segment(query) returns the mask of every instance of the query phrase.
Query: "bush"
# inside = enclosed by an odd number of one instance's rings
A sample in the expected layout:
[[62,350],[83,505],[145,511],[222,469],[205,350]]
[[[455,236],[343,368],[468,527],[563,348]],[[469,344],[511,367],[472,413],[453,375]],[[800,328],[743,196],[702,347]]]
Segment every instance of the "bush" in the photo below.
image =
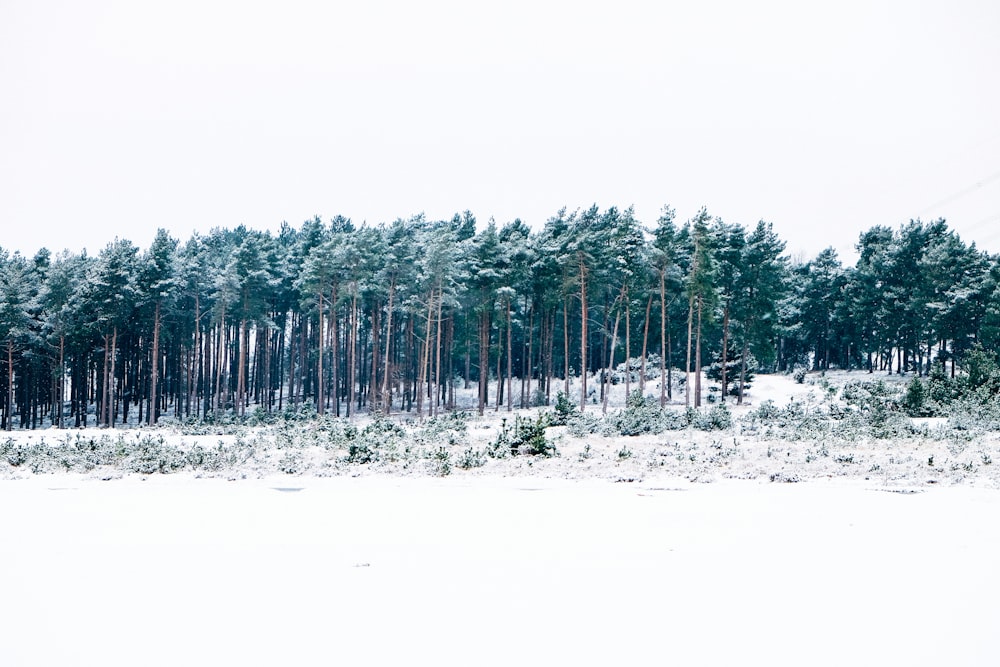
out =
[[487,456],[485,452],[468,447],[463,452],[456,462],[459,468],[466,469],[481,467],[485,465]]
[[550,424],[556,426],[563,425],[567,425],[572,418],[579,413],[577,408],[570,400],[567,394],[562,391],[558,391],[554,408],[554,412],[550,419]]
[[507,454],[520,455],[536,455],[553,456],[556,452],[554,445],[548,442],[545,435],[545,429],[549,424],[546,415],[539,415],[535,421],[516,415],[513,427],[509,425],[506,419],[502,422],[501,431],[490,447],[488,453],[495,458],[504,458]]
[[903,410],[911,417],[926,417],[934,413],[928,404],[928,392],[923,381],[918,377],[914,377],[908,385],[902,401]]
[[606,435],[634,436],[646,433],[658,433],[664,431],[664,412],[656,401],[644,398],[640,390],[635,390],[628,396],[625,408],[618,412],[605,418],[602,430]]
[[452,468],[451,469],[450,453],[445,447],[439,446],[429,454],[430,464],[430,469],[433,474],[440,476],[446,476],[450,475]]
[[705,431],[720,430],[724,430],[730,428],[732,424],[732,416],[725,404],[720,404],[705,412],[692,409],[688,412],[688,418],[690,423],[694,428]]

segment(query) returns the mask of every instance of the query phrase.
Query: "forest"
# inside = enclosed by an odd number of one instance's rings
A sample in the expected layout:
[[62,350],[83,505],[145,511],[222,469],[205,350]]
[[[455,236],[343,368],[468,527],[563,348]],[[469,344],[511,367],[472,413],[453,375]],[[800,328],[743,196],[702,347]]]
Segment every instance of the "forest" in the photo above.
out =
[[650,226],[637,220],[631,208],[560,210],[537,231],[520,221],[480,225],[469,211],[435,222],[421,215],[376,225],[356,224],[342,216],[283,225],[277,234],[245,228],[219,229],[181,241],[160,230],[148,250],[117,238],[96,254],[41,251],[31,258],[0,250],[0,409],[3,429],[154,424],[163,416],[176,421],[216,421],[302,410],[350,418],[355,414],[402,412],[430,416],[456,408],[456,389],[478,389],[478,411],[548,405],[578,377],[573,396],[580,409],[604,405],[611,381],[648,393],[647,378],[662,378],[654,391],[659,400],[699,407],[705,375],[721,388],[719,399],[739,402],[754,373],[842,369],[921,376],[954,373],[973,350],[995,356],[1000,346],[1000,258],[966,243],[942,220],[873,227],[859,236],[855,265],[845,265],[831,247],[808,260],[792,260],[771,225],[762,221],[749,228],[713,217],[704,208],[682,224],[668,206]]

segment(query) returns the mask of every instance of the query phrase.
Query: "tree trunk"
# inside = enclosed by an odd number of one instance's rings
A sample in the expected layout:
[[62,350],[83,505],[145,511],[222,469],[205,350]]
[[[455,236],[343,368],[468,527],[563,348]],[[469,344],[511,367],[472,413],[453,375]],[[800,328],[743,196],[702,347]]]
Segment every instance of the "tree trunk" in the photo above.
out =
[[354,415],[354,408],[356,377],[357,335],[358,331],[357,312],[357,287],[355,284],[352,294],[350,320],[349,364],[348,383],[348,398],[347,417],[350,418]]
[[580,260],[580,284],[581,306],[581,366],[580,370],[581,388],[581,398],[580,400],[581,412],[585,411],[587,395],[587,372],[588,368],[587,359],[588,329],[588,311],[586,277],[586,270],[584,262]]
[[428,299],[425,332],[425,338],[422,352],[420,356],[420,361],[416,392],[417,415],[422,417],[423,398],[426,391],[424,385],[428,375],[427,370],[429,363],[431,331],[431,325],[433,314],[433,305],[434,293],[432,289]]
[[687,336],[687,345],[685,369],[685,406],[690,408],[691,400],[691,361],[694,315],[694,310],[695,296],[692,294],[689,298],[689,306]]
[[395,277],[393,277],[390,283],[388,299],[385,349],[382,394],[382,405],[384,414],[389,415],[391,406],[390,369],[390,350],[392,338],[392,322],[394,301],[395,283]]
[[[631,384],[630,361],[631,357],[630,342],[631,337],[630,332],[630,306],[628,292],[626,291],[624,296],[625,300],[625,326],[626,330],[625,335],[626,361],[625,359],[625,382],[626,398],[630,395],[631,389]],[[614,354],[612,350],[612,359]],[[616,327],[617,325],[617,317],[616,319]]]
[[113,429],[117,412],[115,404],[116,365],[117,347],[117,326],[115,326],[113,332],[111,350],[110,372],[108,410],[109,408],[109,421],[108,426]]
[[666,358],[668,353],[667,348],[666,302],[665,295],[665,269],[660,272],[660,309],[661,331],[660,386],[660,405],[662,409],[666,404],[665,390],[670,386]]
[[564,391],[568,400],[570,392],[570,359],[569,361],[570,349],[569,322],[569,299],[564,300],[563,309],[564,331]]
[[506,346],[507,350],[506,379],[507,385],[506,389],[507,393],[507,411],[511,413],[513,404],[512,369],[512,321],[511,302],[509,296],[506,301]]
[[443,290],[439,284],[438,291],[437,318],[436,327],[435,346],[434,401],[432,407],[432,414],[436,416],[438,414],[441,401],[441,372],[442,366],[441,362],[442,342],[441,334],[442,326]]
[[701,344],[702,322],[703,301],[700,294],[698,298],[697,317],[696,346],[695,353],[695,397],[694,402],[696,408],[701,406],[701,376],[702,372],[701,359]]
[[149,426],[155,425],[157,413],[157,394],[158,372],[159,342],[160,316],[160,310],[161,306],[159,301],[157,301],[154,314],[154,325],[150,380],[150,394],[148,414],[147,417]]
[[7,397],[5,415],[5,427],[7,431],[12,431],[13,405],[13,340],[8,338],[7,347],[8,383],[7,392]]
[[609,353],[608,367],[605,370],[603,381],[604,388],[602,400],[602,414],[606,414],[610,389],[612,370],[614,367],[614,360],[618,329],[621,313],[620,307],[616,313],[615,320]]
[[647,305],[645,313],[643,332],[643,339],[641,357],[641,363],[639,385],[640,393],[644,393],[647,359],[649,324],[653,294],[650,294],[647,301]]
[[317,358],[317,392],[316,409],[318,415],[323,416],[325,411],[324,388],[324,373],[323,360],[324,336],[323,298],[322,291],[318,291],[317,296],[317,310],[318,338],[319,340]]
[[722,404],[726,402],[726,398],[728,386],[727,381],[727,352],[729,328],[730,308],[728,300],[724,308],[722,347],[721,385],[722,383],[721,400]]

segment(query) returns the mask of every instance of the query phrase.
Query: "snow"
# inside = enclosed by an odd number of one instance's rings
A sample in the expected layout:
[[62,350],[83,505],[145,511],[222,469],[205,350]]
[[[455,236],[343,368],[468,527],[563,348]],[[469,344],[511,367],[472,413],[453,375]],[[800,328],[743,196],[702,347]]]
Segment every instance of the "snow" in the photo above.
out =
[[[1000,486],[990,464],[967,476],[928,472],[926,443],[859,443],[851,455],[914,458],[897,476],[867,474],[869,464],[816,463],[788,462],[801,454],[798,443],[773,443],[775,457],[750,438],[727,461],[650,467],[663,438],[563,438],[557,459],[518,457],[444,477],[357,464],[320,476],[280,475],[254,468],[202,479],[190,472],[168,475],[87,473],[17,474],[0,482],[2,602],[0,609],[0,665],[432,664],[439,665],[581,664],[784,665],[1000,665],[995,629],[1000,626],[1000,541],[994,528],[1000,509]],[[815,384],[760,376],[749,400],[810,400],[824,390]],[[716,434],[674,434],[698,456],[712,449]],[[470,438],[491,438],[502,413],[470,423]],[[774,471],[803,477],[799,484],[770,483]],[[165,432],[166,440],[189,447],[198,438]],[[65,434],[47,431],[11,437],[58,440]],[[624,444],[636,454],[623,462],[614,453]],[[229,436],[208,435],[207,448]],[[579,458],[587,443],[594,454]]]
[[1000,653],[992,636],[1000,620],[996,566],[1000,559],[994,526],[1000,493],[961,486],[898,494],[858,481],[781,485],[739,481],[661,486],[520,478],[272,478],[234,482],[181,475],[103,481],[59,474],[0,484],[0,502],[8,509],[0,558],[6,580],[0,620],[6,639],[0,646],[0,663],[12,665],[341,664],[695,664],[841,665],[846,664],[995,665]]

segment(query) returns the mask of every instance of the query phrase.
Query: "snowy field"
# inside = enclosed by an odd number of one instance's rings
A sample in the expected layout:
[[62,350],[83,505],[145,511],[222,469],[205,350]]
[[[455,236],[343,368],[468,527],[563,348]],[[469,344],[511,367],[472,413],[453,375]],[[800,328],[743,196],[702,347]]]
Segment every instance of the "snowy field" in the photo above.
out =
[[233,482],[177,476],[131,477],[110,482],[61,474],[0,484],[0,502],[6,510],[0,564],[6,574],[0,616],[0,665],[531,664],[996,665],[1000,655],[995,633],[1000,624],[997,530],[1000,493],[959,486],[904,494],[857,482],[773,484],[733,481],[662,486],[516,478],[273,478]]
[[[564,427],[550,428],[559,456],[490,458],[480,467],[459,467],[459,450],[486,446],[502,428],[503,411],[472,420],[460,445],[426,444],[429,451],[451,448],[454,464],[443,477],[439,459],[415,456],[345,464],[344,451],[316,446],[273,450],[256,431],[193,435],[178,428],[153,431],[158,439],[184,451],[214,443],[255,453],[240,466],[146,475],[103,467],[65,472],[28,464],[32,443],[104,437],[107,431],[17,433],[0,470],[2,601],[0,605],[0,665],[221,665],[327,664],[530,665],[575,664],[788,665],[1000,665],[999,627],[1000,499],[1000,449],[994,436],[963,441],[931,433],[944,424],[921,424],[928,437],[863,442],[781,441],[747,430],[739,419],[764,401],[823,401],[824,386],[761,377],[748,406],[732,409],[736,426],[726,431],[683,430],[635,437],[571,436]],[[291,454],[301,472],[281,473]],[[122,442],[150,435],[125,429]]]

